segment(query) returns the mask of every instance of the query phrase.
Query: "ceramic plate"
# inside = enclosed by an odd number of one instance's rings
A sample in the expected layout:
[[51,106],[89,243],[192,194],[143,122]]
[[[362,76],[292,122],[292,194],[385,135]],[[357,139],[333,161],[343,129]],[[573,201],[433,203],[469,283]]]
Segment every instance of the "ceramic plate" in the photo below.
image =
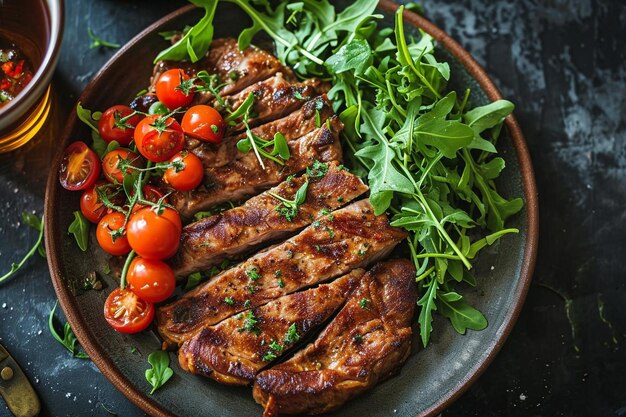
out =
[[[522,134],[514,118],[508,117],[507,128],[499,143],[499,149],[508,166],[498,181],[499,190],[507,197],[522,196],[526,202],[523,211],[509,222],[508,226],[521,229],[518,235],[511,235],[481,253],[475,269],[480,284],[474,291],[464,291],[470,301],[485,314],[490,324],[484,331],[458,335],[440,316],[435,319],[431,345],[425,350],[416,349],[398,375],[341,408],[334,416],[424,416],[438,413],[463,392],[489,364],[507,337],[522,306],[530,281],[535,259],[537,238],[537,201],[532,167]],[[233,388],[184,372],[179,368],[175,355],[171,354],[174,377],[152,396],[148,395],[150,388],[144,377],[149,353],[159,348],[160,341],[154,332],[130,336],[115,332],[105,323],[102,310],[105,298],[116,283],[112,278],[103,277],[106,288],[102,291],[79,291],[89,271],[103,271],[108,260],[92,236],[88,252],[82,254],[67,231],[74,210],[78,210],[80,193],[72,193],[60,188],[56,170],[60,155],[51,171],[47,187],[45,215],[46,219],[46,246],[52,279],[62,307],[81,344],[105,376],[133,402],[151,415],[260,417],[262,409],[253,401],[250,388]],[[152,71],[152,59],[166,45],[157,32],[181,28],[198,20],[202,12],[191,7],[185,7],[167,16],[146,29],[119,51],[88,85],[79,100],[86,108],[104,109],[114,104],[129,102],[138,91],[145,87]],[[423,29],[439,41],[438,52],[452,67],[452,87],[458,90],[471,87],[473,104],[481,105],[500,98],[500,94],[488,77],[465,50],[438,28],[419,16],[407,12],[405,18],[411,30]],[[236,36],[249,21],[234,5],[221,4],[215,19],[216,37]],[[73,114],[69,117],[59,150],[76,140],[90,141],[88,128]],[[386,25],[392,24],[395,4],[382,0],[380,7]]]

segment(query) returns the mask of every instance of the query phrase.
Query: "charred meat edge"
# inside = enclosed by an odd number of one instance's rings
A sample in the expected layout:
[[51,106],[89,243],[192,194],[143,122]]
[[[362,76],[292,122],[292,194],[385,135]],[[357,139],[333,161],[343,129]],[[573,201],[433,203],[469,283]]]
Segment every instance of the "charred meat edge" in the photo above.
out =
[[289,414],[309,413],[318,414],[336,409],[350,399],[395,374],[409,355],[411,342],[411,324],[417,297],[414,266],[409,260],[393,260],[378,264],[362,277],[360,286],[352,294],[344,307],[315,341],[286,361],[257,375],[253,390],[254,399],[265,408],[264,417],[276,416],[280,413]]
[[[336,162],[327,163],[328,170],[322,178],[308,178],[307,174],[283,182],[278,186],[251,199],[241,206],[222,212],[188,225],[184,227],[179,252],[171,262],[177,277],[184,277],[194,272],[203,270],[219,264],[224,260],[248,253],[263,243],[287,236],[310,224],[317,218],[348,203],[368,190],[367,186],[357,177],[338,167]],[[277,210],[282,203],[270,194],[293,201],[297,192],[307,180],[309,184],[305,202],[299,206],[296,216],[290,221]]]
[[[344,304],[347,297],[358,284],[365,271],[361,269],[357,269],[328,284],[324,284],[314,288],[281,297],[259,307],[232,316],[216,325],[205,328],[194,337],[184,342],[178,353],[179,363],[184,370],[209,377],[219,382],[230,385],[246,385],[253,381],[255,375],[261,370],[290,350],[299,340],[304,338],[324,323]],[[289,337],[291,325],[296,332]],[[246,320],[255,320],[247,323],[246,328]]]
[[[160,308],[157,313],[158,329],[166,344],[178,344],[191,337],[205,326],[214,324],[245,309],[244,300],[249,298],[251,307],[262,305],[273,299],[328,280],[343,274],[355,268],[364,267],[389,254],[406,235],[405,231],[390,226],[386,215],[375,216],[372,205],[366,200],[361,200],[320,219],[318,225],[308,227],[299,234],[278,245],[261,252],[244,262],[218,275],[208,282],[185,294],[179,300]],[[233,305],[224,304],[225,297],[233,297]],[[280,271],[283,286],[279,285],[275,271]]]

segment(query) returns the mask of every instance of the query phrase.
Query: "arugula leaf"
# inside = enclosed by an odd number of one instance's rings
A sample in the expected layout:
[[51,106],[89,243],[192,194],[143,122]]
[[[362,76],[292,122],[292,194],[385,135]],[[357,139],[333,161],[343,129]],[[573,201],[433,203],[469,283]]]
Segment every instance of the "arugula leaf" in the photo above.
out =
[[145,377],[152,387],[150,394],[151,395],[158,389],[164,385],[173,375],[173,370],[169,367],[170,361],[168,352],[162,351],[159,350],[151,353],[148,357],[148,361],[152,368],[145,370]]
[[108,41],[105,40],[96,36],[90,26],[87,30],[88,31],[88,35],[91,40],[90,47],[90,49],[105,47],[117,49],[118,47],[119,49],[121,45],[117,43]]
[[68,232],[74,235],[76,241],[80,249],[84,252],[86,251],[88,246],[89,228],[89,223],[80,211],[74,211],[74,221],[69,225]]
[[428,344],[432,330],[432,312],[438,309],[435,302],[438,290],[438,284],[437,280],[431,280],[430,283],[424,286],[426,291],[420,300],[418,300],[417,305],[421,307],[420,314],[418,320],[420,327],[420,337],[425,348]]
[[487,129],[493,127],[499,123],[514,110],[514,104],[506,100],[498,100],[496,101],[484,106],[477,107],[465,113],[463,117],[464,121],[478,133],[482,132]]
[[462,296],[455,292],[446,292],[448,293],[439,292],[437,299],[438,310],[443,316],[448,318],[456,331],[461,334],[465,334],[467,329],[476,330],[482,330],[487,327],[487,320],[481,312],[467,304]]
[[338,74],[349,70],[353,70],[356,76],[362,73],[373,63],[373,53],[367,41],[363,39],[354,39],[349,43],[341,47],[338,52],[327,59],[325,63],[331,73]]
[[218,0],[188,0],[196,6],[205,8],[205,13],[202,19],[182,36],[180,40],[168,48],[160,52],[154,60],[153,63],[163,60],[169,60],[180,61],[188,58],[193,63],[197,62],[205,55],[209,48],[213,38],[214,29],[213,22]]
[[77,344],[77,340],[68,322],[64,323],[63,333],[63,337],[61,337],[55,328],[54,323],[54,315],[59,301],[57,301],[51,311],[49,316],[48,323],[50,332],[54,338],[56,340],[62,345],[75,357],[81,359],[89,359],[89,356],[85,353],[79,350]]

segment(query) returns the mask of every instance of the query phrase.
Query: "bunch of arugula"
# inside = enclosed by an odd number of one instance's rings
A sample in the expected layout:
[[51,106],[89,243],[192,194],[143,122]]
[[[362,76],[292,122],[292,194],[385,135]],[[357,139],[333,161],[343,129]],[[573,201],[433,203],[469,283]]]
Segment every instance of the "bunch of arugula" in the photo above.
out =
[[[345,125],[343,140],[347,162],[355,173],[367,178],[370,189],[370,200],[377,214],[391,212],[393,225],[408,231],[408,250],[417,270],[416,279],[421,290],[419,323],[422,342],[427,346],[432,329],[432,315],[435,310],[450,320],[456,331],[463,334],[468,329],[481,330],[488,324],[482,313],[470,306],[457,290],[461,283],[476,285],[474,277],[470,274],[471,262],[482,248],[517,229],[505,229],[505,220],[521,210],[524,202],[518,198],[509,200],[498,193],[494,182],[505,167],[505,161],[496,155],[496,143],[505,117],[513,111],[513,104],[503,99],[481,107],[469,108],[470,89],[459,96],[447,86],[452,74],[448,64],[437,60],[434,40],[426,33],[405,34],[401,7],[395,15],[395,28],[378,28],[378,21],[382,16],[373,14],[378,2],[374,0],[358,0],[338,13],[328,0],[281,1],[275,8],[266,0],[222,0],[237,5],[252,19],[252,26],[242,31],[238,38],[240,50],[247,47],[258,32],[264,32],[275,41],[277,57],[303,78],[314,76],[333,82],[333,87],[328,94]],[[214,13],[213,2],[207,1],[204,7]]]

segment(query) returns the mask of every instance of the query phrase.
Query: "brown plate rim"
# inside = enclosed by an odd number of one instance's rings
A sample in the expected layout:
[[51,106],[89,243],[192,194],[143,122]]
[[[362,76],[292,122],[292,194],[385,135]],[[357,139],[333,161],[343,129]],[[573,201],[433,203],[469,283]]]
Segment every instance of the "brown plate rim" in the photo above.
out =
[[[500,350],[511,331],[520,313],[529,288],[536,261],[538,238],[538,198],[531,158],[521,129],[513,114],[505,121],[516,152],[520,170],[526,206],[527,224],[527,231],[520,277],[514,296],[515,301],[513,307],[508,311],[498,332],[498,336],[489,345],[484,356],[471,370],[466,377],[459,381],[455,388],[444,395],[435,403],[419,415],[419,417],[433,416],[440,412],[461,396],[479,377],[486,369]],[[57,178],[56,171],[52,169],[47,182],[44,214],[45,218],[45,242],[50,272],[54,288],[63,310],[79,341],[87,353],[106,378],[123,394],[137,406],[149,414],[155,416],[176,417],[138,389],[126,378],[109,357],[100,352],[94,335],[81,315],[75,298],[63,282],[59,268],[60,236],[55,235],[51,221],[58,197],[56,184]],[[490,100],[494,101],[502,98],[501,94],[484,70],[463,47],[438,27],[426,19],[409,11],[404,11],[404,17],[407,22],[425,31],[433,37],[459,61],[479,84]],[[193,9],[194,5],[187,5],[165,16],[146,28],[125,45],[107,62],[84,90],[78,101],[82,101],[90,94],[93,84],[106,73],[114,61],[128,49],[157,27]],[[77,121],[76,113],[72,112],[68,118],[63,134],[61,150],[65,147],[73,126]],[[400,5],[390,0],[380,0],[379,8],[387,12],[394,12]],[[52,167],[58,166],[63,152],[59,152],[54,159]]]

